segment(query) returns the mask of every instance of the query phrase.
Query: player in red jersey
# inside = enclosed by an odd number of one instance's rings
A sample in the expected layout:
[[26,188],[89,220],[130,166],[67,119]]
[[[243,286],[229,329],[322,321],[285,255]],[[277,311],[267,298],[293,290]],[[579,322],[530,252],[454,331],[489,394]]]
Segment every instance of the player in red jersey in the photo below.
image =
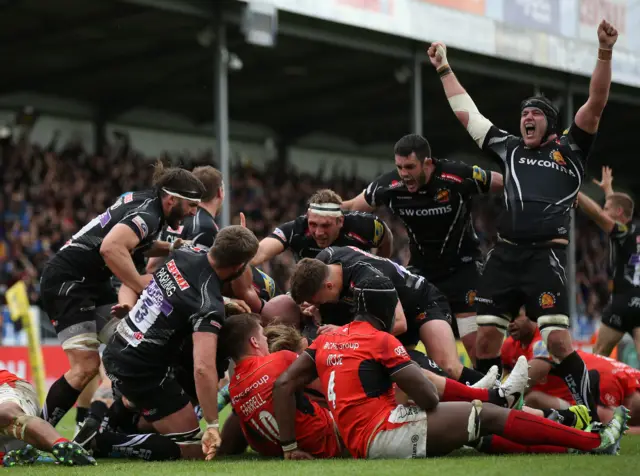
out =
[[32,385],[6,370],[0,370],[0,454],[3,459],[4,466],[14,466],[20,464],[29,464],[35,462],[39,455],[35,448],[52,453],[58,462],[65,465],[95,465],[96,461],[78,445],[64,438],[46,421],[38,417],[40,409],[36,392]]
[[[270,354],[266,337],[260,322],[260,316],[255,314],[243,314],[228,318],[221,332],[221,341],[236,364],[229,388],[233,410],[240,420],[240,424],[247,441],[254,450],[265,456],[282,456],[278,427],[274,416],[272,392],[274,382],[299,356],[294,352],[284,350]],[[330,413],[299,392],[294,402],[295,414],[295,427],[300,447],[313,456],[319,458],[330,458],[340,456],[343,450]]]
[[[571,393],[562,379],[552,373],[554,364],[536,326],[522,312],[509,326],[510,335],[503,344],[501,356],[505,368],[512,367],[520,355],[525,356],[529,361],[530,368],[531,390],[527,397],[527,404],[537,408],[550,407],[564,409],[574,404]],[[599,396],[599,416],[602,421],[608,421],[611,417],[611,407],[624,405],[631,410],[631,425],[640,425],[640,371],[613,359],[578,350],[577,352],[586,364],[594,390],[594,395]]]
[[[384,276],[375,276],[361,283],[361,287],[355,290],[356,321],[336,330],[322,334],[276,381],[273,394],[276,416],[282,446],[286,459],[305,459],[311,456],[297,445],[301,436],[296,432],[295,393],[319,377],[332,413],[344,442],[355,458],[410,458],[443,455],[488,435],[494,435],[491,444],[497,441],[503,450],[543,452],[567,452],[566,448],[599,453],[616,453],[628,418],[626,409],[618,407],[613,420],[597,434],[580,431],[534,415],[477,401],[471,402],[440,403],[434,386],[410,359],[401,343],[387,331],[393,328],[394,312],[398,298],[392,283]],[[393,392],[393,382],[416,403],[412,405],[398,405]]]

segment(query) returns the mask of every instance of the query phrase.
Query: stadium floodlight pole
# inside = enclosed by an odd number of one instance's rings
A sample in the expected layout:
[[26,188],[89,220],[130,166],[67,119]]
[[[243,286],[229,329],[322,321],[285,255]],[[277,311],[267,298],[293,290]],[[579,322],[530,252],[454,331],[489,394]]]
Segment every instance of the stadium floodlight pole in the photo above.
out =
[[226,31],[222,8],[219,4],[215,12],[214,24],[216,36],[214,50],[214,97],[215,119],[216,153],[221,169],[222,177],[225,189],[225,194],[222,208],[221,221],[222,228],[230,225],[231,197],[230,165],[229,154],[228,79],[228,52],[226,42]]
[[[576,280],[576,227],[575,222],[576,218],[575,207],[570,210],[570,225],[569,236],[568,259],[567,263],[568,273],[569,312],[571,321],[577,318],[577,304],[576,299],[577,295]],[[573,86],[570,78],[566,86],[565,109],[565,127],[569,127],[573,121],[575,112],[574,109]]]
[[412,125],[413,133],[423,135],[423,102],[422,65],[422,57],[419,49],[415,46],[413,53],[413,57],[411,83],[412,92],[411,96],[412,100]]

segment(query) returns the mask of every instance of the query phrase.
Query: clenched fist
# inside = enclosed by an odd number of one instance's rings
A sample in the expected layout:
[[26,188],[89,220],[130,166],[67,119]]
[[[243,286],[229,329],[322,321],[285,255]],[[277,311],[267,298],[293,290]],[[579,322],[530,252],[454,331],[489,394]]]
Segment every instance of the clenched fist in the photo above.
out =
[[607,49],[612,49],[618,38],[618,32],[616,28],[610,23],[603,19],[599,25],[597,31],[599,43],[600,48]]
[[448,64],[446,53],[446,45],[441,42],[434,42],[428,49],[428,54],[431,64],[437,69]]

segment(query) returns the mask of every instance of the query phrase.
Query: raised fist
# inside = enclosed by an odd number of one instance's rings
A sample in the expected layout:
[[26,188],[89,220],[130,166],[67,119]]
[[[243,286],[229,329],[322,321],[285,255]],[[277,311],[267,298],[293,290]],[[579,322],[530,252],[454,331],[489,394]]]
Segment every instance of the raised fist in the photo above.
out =
[[441,42],[433,42],[427,51],[431,64],[437,69],[444,65],[447,65],[448,63],[446,55],[446,45]]
[[599,25],[597,31],[599,43],[600,47],[606,49],[612,49],[618,38],[618,32],[616,28],[610,23],[603,19]]

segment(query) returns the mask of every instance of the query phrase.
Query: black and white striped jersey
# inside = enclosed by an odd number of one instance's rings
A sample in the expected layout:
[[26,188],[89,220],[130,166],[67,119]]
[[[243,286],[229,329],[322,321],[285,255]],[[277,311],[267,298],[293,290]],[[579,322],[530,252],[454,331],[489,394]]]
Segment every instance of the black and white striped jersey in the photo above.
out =
[[498,162],[504,173],[504,190],[505,210],[499,222],[498,231],[501,237],[511,241],[525,243],[542,242],[557,238],[569,238],[570,218],[570,210],[574,204],[584,178],[587,158],[595,136],[587,133],[574,123],[562,135],[536,149],[526,147],[522,139],[492,125],[485,138],[482,149]]
[[478,241],[472,226],[471,220],[470,200],[472,196],[489,192],[491,184],[491,174],[477,166],[470,166],[463,163],[436,159],[434,172],[427,183],[422,186],[415,192],[408,191],[397,171],[386,173],[375,180],[365,189],[364,198],[371,207],[386,206],[396,216],[401,219],[407,230],[410,241],[411,257],[410,265],[418,268],[422,274],[432,280],[449,273],[463,263],[469,263],[480,259]]
[[100,253],[101,244],[109,232],[118,224],[123,224],[131,228],[140,241],[131,253],[137,258],[152,245],[153,241],[157,239],[165,223],[164,215],[160,197],[154,189],[140,192],[130,192],[123,195],[103,213],[93,219],[75,234],[65,243],[51,260],[51,266],[62,267],[75,275],[90,281],[107,281],[112,275]]

